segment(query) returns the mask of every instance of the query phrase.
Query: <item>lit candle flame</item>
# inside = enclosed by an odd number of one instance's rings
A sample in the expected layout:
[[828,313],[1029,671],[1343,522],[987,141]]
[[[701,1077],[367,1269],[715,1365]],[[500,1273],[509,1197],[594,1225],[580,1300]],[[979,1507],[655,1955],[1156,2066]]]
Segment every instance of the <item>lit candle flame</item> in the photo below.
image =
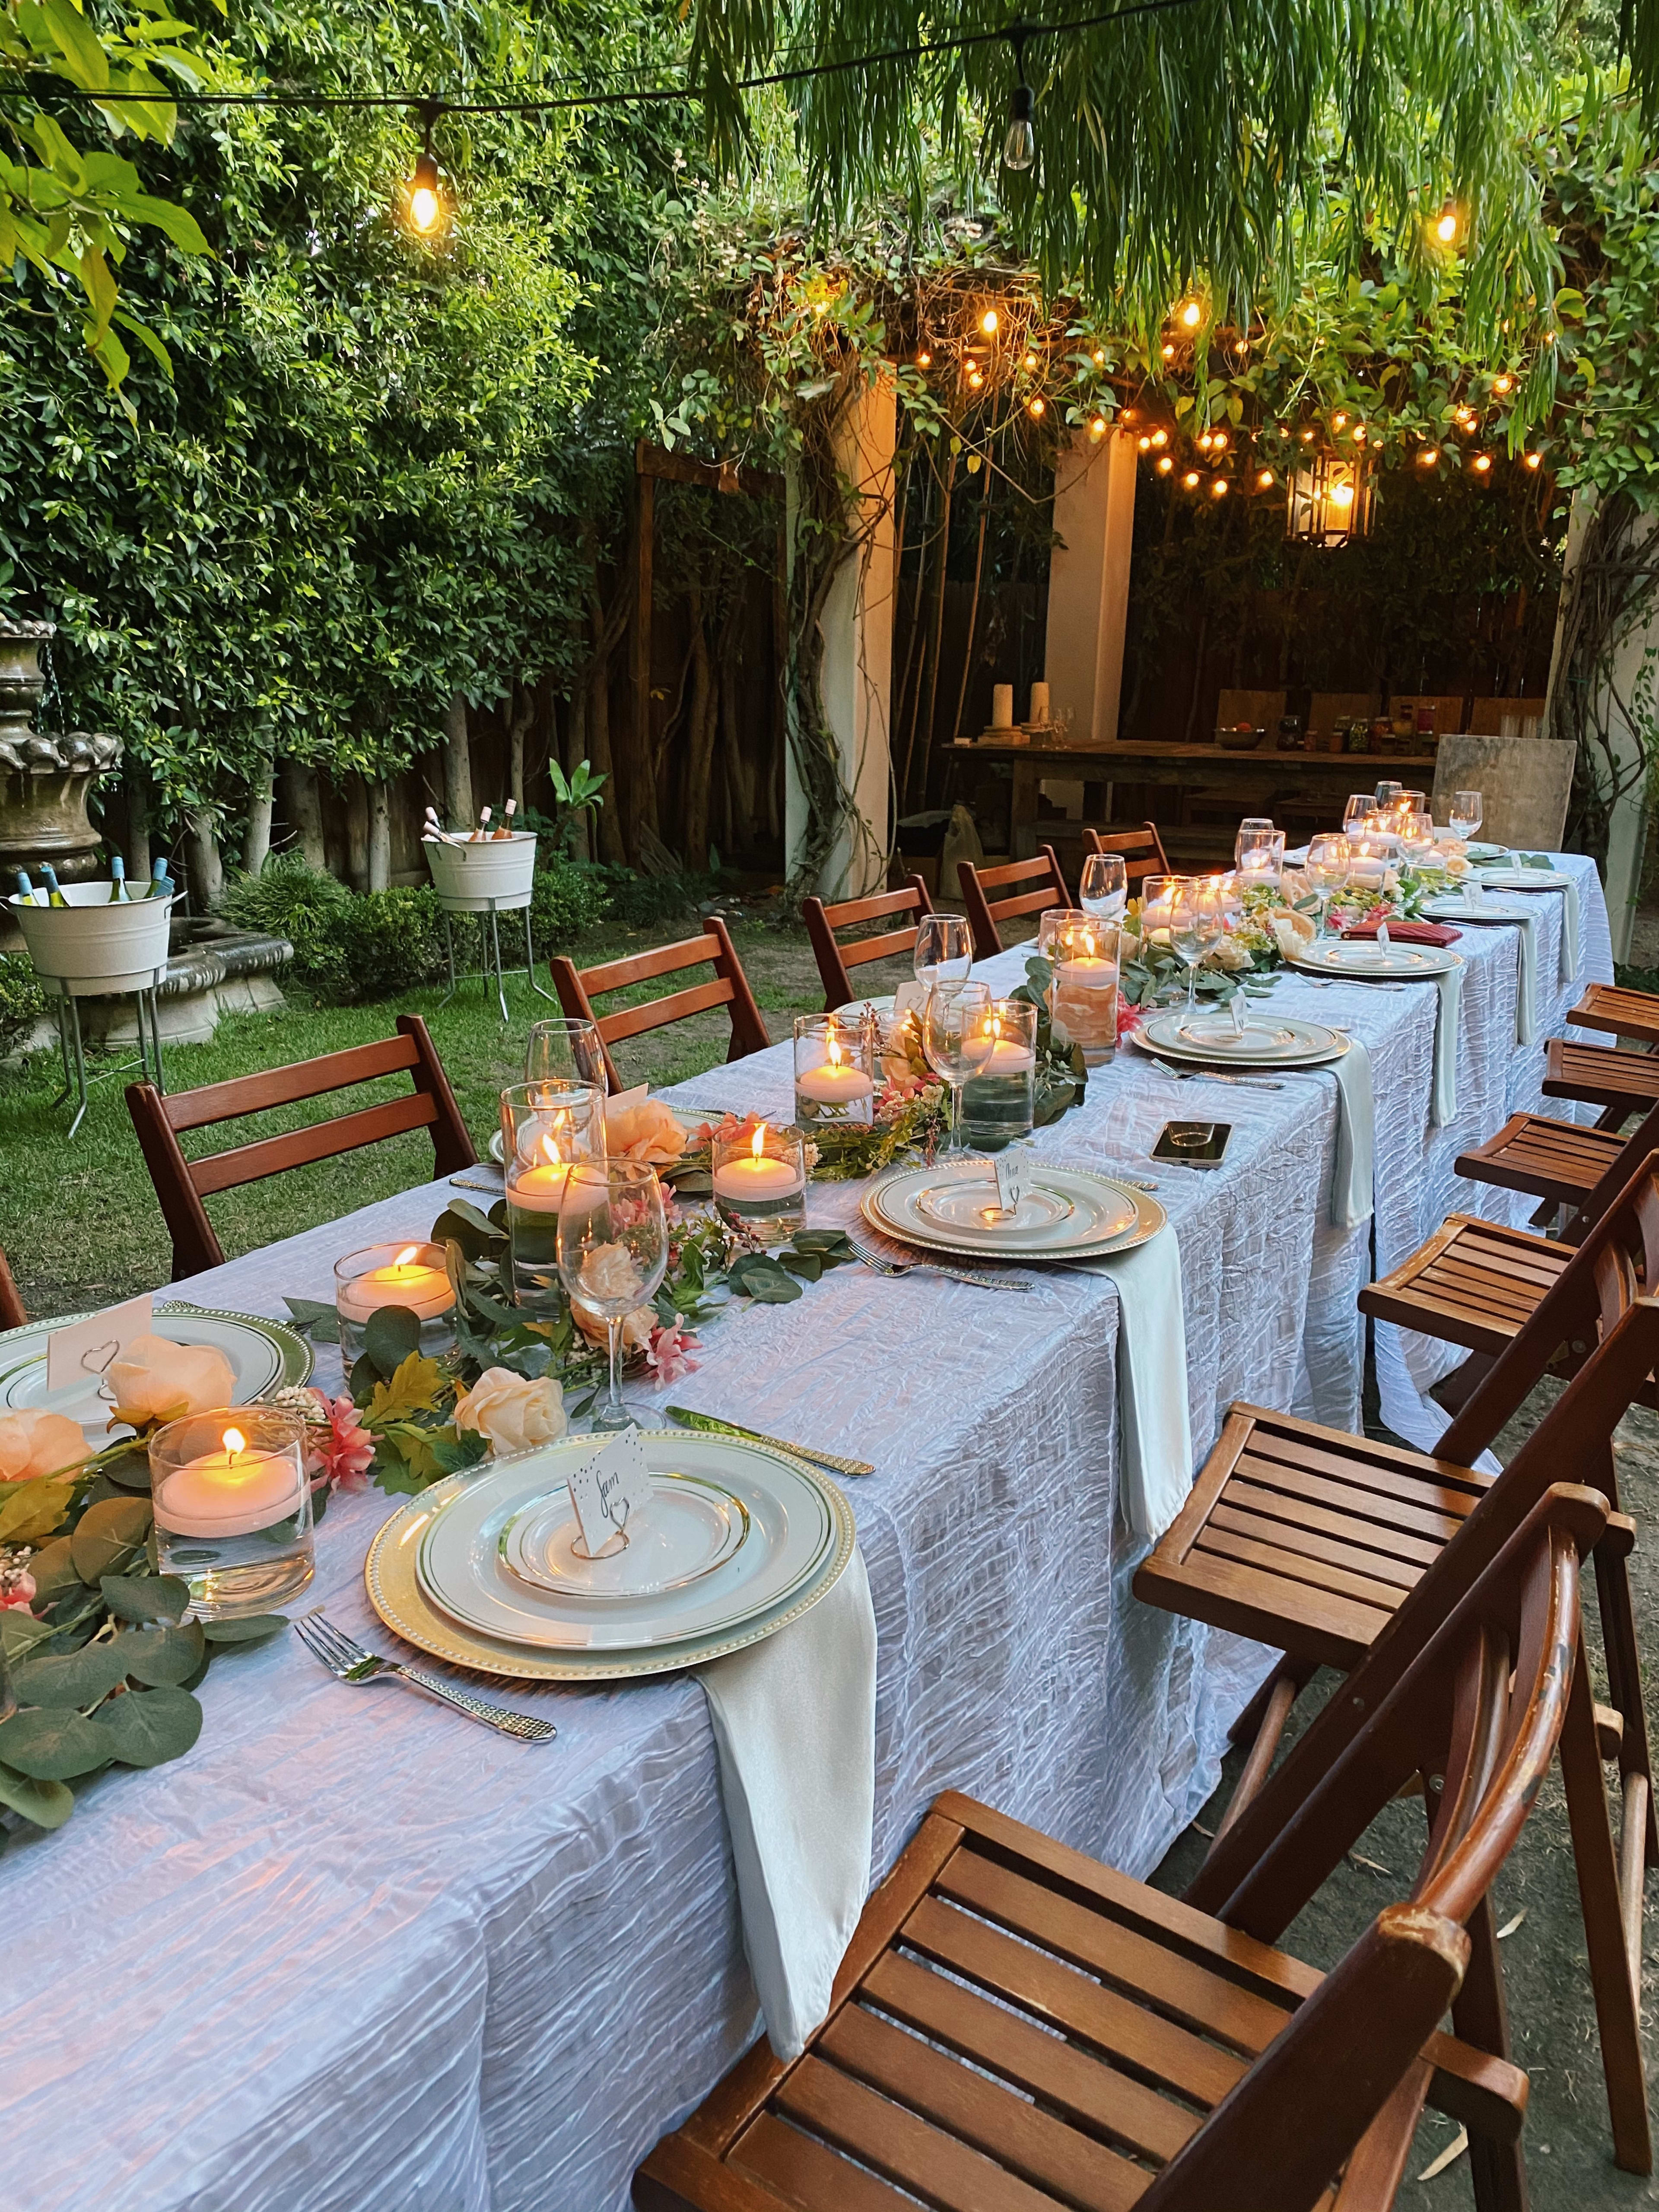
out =
[[831,1034],[827,1045],[829,1064],[833,1067],[839,1067],[842,1057],[841,1046]]
[[227,1452],[232,1457],[246,1449],[246,1439],[240,1431],[234,1428],[228,1428],[223,1434],[222,1441]]
[[763,1121],[757,1127],[754,1133],[751,1143],[751,1154],[757,1160],[763,1156],[766,1126]]
[[562,1158],[556,1138],[544,1132],[538,1141],[544,1159],[550,1165],[562,1164]]
[[[420,1248],[412,1243],[398,1253],[393,1265],[399,1267],[410,1266],[417,1260]],[[236,1449],[243,1448],[239,1438]]]

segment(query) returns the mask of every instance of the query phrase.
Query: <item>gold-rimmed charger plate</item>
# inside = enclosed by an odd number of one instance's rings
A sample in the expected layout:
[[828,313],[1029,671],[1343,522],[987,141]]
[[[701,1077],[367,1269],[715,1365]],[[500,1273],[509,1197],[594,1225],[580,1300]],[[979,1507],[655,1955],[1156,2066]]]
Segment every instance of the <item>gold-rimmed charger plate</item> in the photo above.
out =
[[1300,1032],[1307,1041],[1301,1050],[1255,1054],[1158,1040],[1153,1030],[1168,1027],[1160,1017],[1147,1024],[1133,1040],[1138,1048],[1150,1056],[1188,1066],[1266,1075],[1285,1069],[1304,1069],[1327,1066],[1346,1054],[1351,1043],[1347,1036],[1327,1024],[1291,1017],[1284,1018],[1283,1027]]
[[1295,969],[1346,981],[1430,980],[1462,964],[1462,957],[1445,947],[1425,945],[1407,940],[1390,943],[1381,957],[1358,957],[1372,951],[1371,940],[1335,940],[1288,963]]
[[880,1206],[882,1194],[898,1182],[930,1170],[902,1168],[874,1185],[863,1196],[860,1206],[868,1224],[896,1243],[974,1261],[1006,1262],[1024,1268],[1039,1262],[1066,1263],[1129,1251],[1147,1242],[1166,1224],[1167,1212],[1156,1199],[1101,1172],[1068,1166],[1060,1170],[1032,1164],[1031,1176],[1051,1171],[1101,1185],[1133,1210],[1132,1224],[1114,1236],[1089,1242],[1060,1243],[1037,1249],[1030,1246],[992,1247],[982,1242],[968,1242],[917,1225],[914,1221],[896,1222]]
[[[433,1518],[467,1480],[466,1474],[452,1476],[411,1499],[384,1524],[369,1546],[363,1571],[368,1601],[386,1626],[413,1647],[457,1667],[507,1680],[579,1683],[625,1680],[685,1670],[763,1640],[810,1610],[839,1580],[852,1556],[857,1534],[852,1508],[831,1479],[814,1470],[814,1477],[836,1522],[832,1540],[811,1579],[785,1602],[712,1638],[630,1653],[618,1650],[548,1652],[493,1637],[466,1626],[440,1610],[422,1590],[416,1571],[421,1538]],[[684,1442],[676,1431],[667,1440]]]

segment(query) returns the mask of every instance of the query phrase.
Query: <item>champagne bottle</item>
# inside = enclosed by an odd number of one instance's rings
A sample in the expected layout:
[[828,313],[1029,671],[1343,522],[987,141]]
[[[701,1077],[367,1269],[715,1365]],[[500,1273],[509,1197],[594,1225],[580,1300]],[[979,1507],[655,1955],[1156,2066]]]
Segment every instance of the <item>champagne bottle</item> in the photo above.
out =
[[152,879],[148,893],[149,897],[165,896],[169,895],[173,888],[168,879],[168,863],[166,856],[155,860],[152,871]]
[[110,903],[131,902],[131,895],[125,881],[125,864],[122,855],[117,854],[112,857],[111,865],[112,882]]
[[47,905],[57,908],[66,908],[70,903],[59,887],[54,868],[49,864],[42,864],[42,876],[47,890]]
[[20,896],[27,902],[38,905],[42,902],[34,890],[30,878],[27,871],[20,869],[15,872],[15,878]]

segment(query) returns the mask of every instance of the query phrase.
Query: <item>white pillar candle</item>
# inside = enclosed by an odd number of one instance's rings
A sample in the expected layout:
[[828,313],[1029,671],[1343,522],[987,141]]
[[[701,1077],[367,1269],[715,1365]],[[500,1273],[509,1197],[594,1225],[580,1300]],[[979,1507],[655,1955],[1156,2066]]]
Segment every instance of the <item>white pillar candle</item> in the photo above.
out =
[[1050,686],[1045,682],[1034,682],[1030,688],[1030,720],[1032,724],[1045,724],[1050,720]]
[[994,684],[993,693],[992,726],[1000,731],[1010,730],[1013,726],[1013,688],[1011,683]]
[[248,1449],[240,1431],[228,1425],[223,1433],[222,1449],[192,1459],[164,1479],[154,1498],[157,1516],[165,1530],[175,1535],[221,1538],[255,1533],[298,1512],[301,1505],[301,1474],[293,1455]]
[[387,1266],[370,1270],[338,1285],[336,1307],[343,1317],[362,1323],[383,1307],[405,1307],[421,1319],[432,1319],[453,1309],[454,1292],[446,1271],[421,1261],[418,1246],[410,1246]]

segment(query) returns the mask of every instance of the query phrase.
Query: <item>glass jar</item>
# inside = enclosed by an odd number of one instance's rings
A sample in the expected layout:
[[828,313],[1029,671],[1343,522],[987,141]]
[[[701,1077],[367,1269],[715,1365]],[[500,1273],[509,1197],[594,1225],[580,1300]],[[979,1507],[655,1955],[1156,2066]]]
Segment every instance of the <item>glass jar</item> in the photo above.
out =
[[298,1417],[266,1407],[247,1406],[212,1410],[166,1424],[153,1431],[148,1443],[159,1571],[187,1581],[196,1616],[214,1620],[268,1611],[289,1601],[310,1583],[313,1570],[313,1498],[305,1466],[304,1422]]
[[605,1157],[604,1091],[600,1085],[552,1079],[507,1086],[499,1095],[512,1296],[516,1304],[535,1313],[555,1313],[562,1308],[556,1256],[559,1211],[569,1168],[574,1162]]
[[713,1194],[717,1209],[724,1219],[762,1247],[782,1243],[805,1226],[806,1174],[803,1134],[799,1129],[761,1122],[751,1133],[730,1138],[714,1137],[712,1150]]
[[455,1348],[454,1291],[447,1270],[447,1255],[443,1246],[422,1241],[375,1244],[345,1255],[335,1264],[336,1300],[342,1358],[348,1372],[364,1351],[366,1327],[375,1312],[396,1306],[413,1315],[419,1327],[416,1347],[427,1357],[441,1357]]
[[867,1125],[872,1121],[875,1087],[875,1036],[873,1021],[862,1015],[849,1019],[842,1013],[797,1015],[793,1026],[795,1119],[800,1127]]
[[962,1097],[963,1133],[967,1144],[992,1152],[1030,1134],[1033,1127],[1037,1006],[1018,999],[993,1001],[990,1012],[994,1043],[981,1070],[964,1082]]
[[1080,910],[1051,909],[1042,914],[1039,933],[1040,950],[1054,968],[1048,991],[1048,1011],[1055,1028],[1082,1049],[1085,1064],[1092,1067],[1109,1060],[1116,1047],[1120,929]]

